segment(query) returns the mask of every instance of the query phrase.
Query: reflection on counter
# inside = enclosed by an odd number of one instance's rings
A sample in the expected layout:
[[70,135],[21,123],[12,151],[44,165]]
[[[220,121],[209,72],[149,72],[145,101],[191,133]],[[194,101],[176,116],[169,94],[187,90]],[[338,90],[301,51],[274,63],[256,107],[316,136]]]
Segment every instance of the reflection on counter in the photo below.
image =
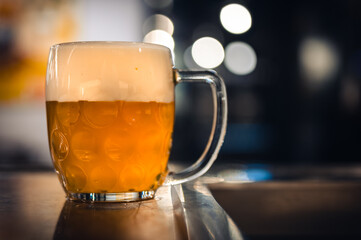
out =
[[171,239],[173,235],[180,236],[180,239],[186,239],[187,233],[184,227],[176,225],[172,226],[171,224],[174,220],[168,217],[158,204],[157,201],[151,201],[135,203],[91,204],[78,203],[70,201],[66,201],[60,215],[54,235],[54,239],[144,239]]
[[217,239],[242,239],[239,230],[229,217],[217,203],[212,196],[207,188],[201,184],[187,184],[184,186],[161,187],[157,192],[157,196],[155,199],[138,202],[124,203],[103,203],[89,204],[66,201],[59,217],[53,239],[114,239],[115,235],[117,239]]
[[30,235],[36,239],[164,239],[219,239],[242,240],[242,236],[238,228],[229,216],[215,200],[205,185],[196,182],[175,186],[164,186],[158,189],[155,199],[138,202],[122,203],[97,203],[91,204],[66,201],[64,192],[59,183],[55,173],[34,172],[30,173],[12,172],[8,173],[2,172],[0,176],[1,183],[0,188],[0,239],[28,239]]

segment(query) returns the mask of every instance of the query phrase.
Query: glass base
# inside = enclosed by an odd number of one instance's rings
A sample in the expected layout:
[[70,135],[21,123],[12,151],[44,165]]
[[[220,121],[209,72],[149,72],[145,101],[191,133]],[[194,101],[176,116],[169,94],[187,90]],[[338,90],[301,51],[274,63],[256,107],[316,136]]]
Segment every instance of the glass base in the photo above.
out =
[[155,192],[155,191],[150,190],[152,191],[131,192],[117,193],[68,193],[67,197],[68,199],[73,201],[90,202],[128,202],[145,200],[154,198]]

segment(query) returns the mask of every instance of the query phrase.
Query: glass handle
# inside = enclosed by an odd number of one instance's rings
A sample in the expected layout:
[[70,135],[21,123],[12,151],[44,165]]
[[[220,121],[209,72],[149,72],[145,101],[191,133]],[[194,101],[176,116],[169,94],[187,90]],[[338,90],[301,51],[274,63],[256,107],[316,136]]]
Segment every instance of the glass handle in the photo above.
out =
[[225,85],[223,79],[214,71],[209,70],[207,71],[191,71],[174,69],[175,84],[186,82],[206,83],[210,85],[212,91],[213,101],[213,110],[214,108],[212,128],[208,142],[204,151],[198,160],[191,166],[177,173],[170,172],[167,179],[167,184],[179,184],[193,180],[201,176],[208,171],[208,170],[217,158],[220,148],[223,143],[226,130],[227,116],[227,97]]

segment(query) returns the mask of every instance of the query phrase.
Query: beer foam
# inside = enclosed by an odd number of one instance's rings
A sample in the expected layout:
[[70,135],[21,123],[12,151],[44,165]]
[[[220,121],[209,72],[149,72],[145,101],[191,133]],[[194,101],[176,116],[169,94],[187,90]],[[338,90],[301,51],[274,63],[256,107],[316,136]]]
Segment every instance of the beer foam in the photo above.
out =
[[54,45],[50,51],[47,73],[46,88],[46,101],[53,101],[65,102],[76,101],[112,101],[119,100],[149,102],[149,101],[166,102],[173,102],[174,100],[173,65],[169,49],[159,45],[139,43],[111,42],[79,42]]

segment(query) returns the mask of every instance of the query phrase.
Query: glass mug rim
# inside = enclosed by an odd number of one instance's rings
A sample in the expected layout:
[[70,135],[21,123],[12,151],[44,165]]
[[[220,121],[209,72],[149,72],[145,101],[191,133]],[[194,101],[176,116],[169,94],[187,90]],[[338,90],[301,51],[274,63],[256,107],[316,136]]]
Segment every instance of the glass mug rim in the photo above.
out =
[[115,46],[121,46],[125,47],[130,46],[147,47],[150,48],[166,50],[171,54],[171,50],[167,47],[159,44],[143,42],[135,41],[73,41],[71,42],[64,42],[51,45],[50,50],[50,51],[55,48],[70,46],[75,46],[77,45],[82,46],[92,45],[97,45],[110,46],[108,47]]
[[[140,192],[131,192],[127,191],[115,192],[98,192],[84,193],[81,191],[76,192],[66,189],[63,176],[59,176],[63,179],[62,183],[68,199],[90,202],[100,202],[104,201],[119,202],[135,201],[154,198],[154,194],[158,187],[165,184],[176,184],[190,181],[202,175],[208,170],[215,160],[217,156],[224,139],[227,116],[227,103],[225,87],[222,79],[213,71],[203,71],[195,72],[179,70],[174,67],[171,50],[167,47],[156,44],[140,42],[114,41],[79,41],[75,42],[68,42],[51,45],[48,64],[48,70],[46,82],[46,91],[48,91],[48,82],[53,81],[57,81],[57,74],[52,76],[51,71],[55,68],[58,72],[57,65],[64,61],[64,57],[54,63],[53,58],[58,58],[57,54],[52,54],[52,52],[56,52],[61,48],[65,48],[69,57],[73,54],[72,47],[77,48],[83,48],[80,58],[84,57],[85,62],[84,65],[86,66],[88,58],[86,51],[91,49],[95,49],[99,46],[100,49],[116,48],[120,46],[119,51],[123,49],[135,49],[139,48],[139,53],[142,53],[141,48],[146,49],[151,49],[151,51],[162,52],[159,56],[152,56],[152,52],[144,54],[148,61],[154,57],[166,60],[162,64],[158,72],[171,71],[167,74],[161,76],[169,76],[169,81],[171,81],[173,86],[171,90],[174,95],[174,89],[177,84],[181,82],[200,82],[210,84],[214,100],[214,112],[212,132],[205,150],[201,157],[191,166],[178,173],[172,173],[166,172],[167,179],[163,179],[155,189],[146,189]],[[49,144],[51,145],[53,135],[52,131],[49,127],[49,115],[48,118]],[[53,163],[59,175],[65,174],[63,172],[59,173],[56,164],[53,153],[52,152]],[[125,62],[117,62],[114,66],[121,64],[130,65],[125,58],[121,58]],[[154,61],[150,60],[154,63],[148,62],[144,63],[155,68]],[[130,54],[138,54],[138,50],[131,50]],[[46,101],[53,101],[55,99],[46,97]],[[68,102],[55,98],[56,102]],[[101,57],[106,57],[98,50],[93,50],[99,52]],[[75,98],[78,103],[84,100]],[[134,101],[130,99],[124,99],[124,101]],[[123,101],[123,99],[115,100],[112,101]],[[175,99],[173,94],[173,105]],[[168,164],[169,155],[166,160]],[[172,120],[174,125],[174,115]],[[106,54],[110,53],[107,49]],[[66,63],[69,64],[69,58]],[[153,75],[152,79],[156,79]],[[85,100],[91,102],[93,100]],[[114,52],[110,51],[111,55]],[[100,68],[96,65],[95,68]],[[75,79],[76,83],[79,80]],[[143,101],[146,103],[150,101]],[[47,108],[47,115],[49,114]]]

